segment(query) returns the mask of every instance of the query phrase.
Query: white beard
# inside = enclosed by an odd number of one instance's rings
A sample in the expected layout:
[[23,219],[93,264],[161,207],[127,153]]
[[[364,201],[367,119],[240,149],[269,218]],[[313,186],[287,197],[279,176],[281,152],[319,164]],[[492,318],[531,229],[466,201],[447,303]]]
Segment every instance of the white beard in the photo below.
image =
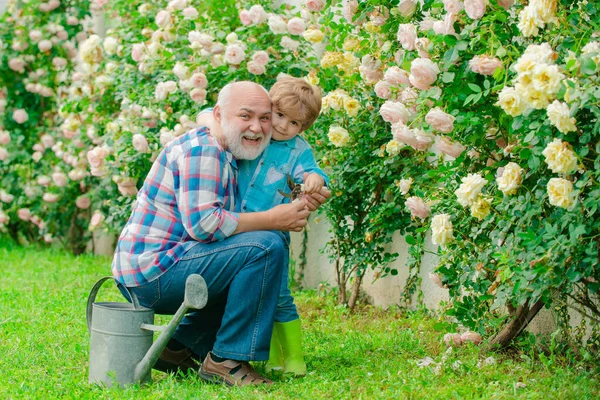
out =
[[221,128],[229,150],[236,159],[241,160],[252,160],[257,158],[264,150],[269,143],[271,135],[270,131],[267,135],[263,136],[262,141],[259,147],[253,148],[246,147],[242,144],[242,140],[244,137],[251,138],[255,138],[263,135],[257,135],[248,130],[240,133],[237,128],[227,123],[226,119],[222,119],[221,124]]

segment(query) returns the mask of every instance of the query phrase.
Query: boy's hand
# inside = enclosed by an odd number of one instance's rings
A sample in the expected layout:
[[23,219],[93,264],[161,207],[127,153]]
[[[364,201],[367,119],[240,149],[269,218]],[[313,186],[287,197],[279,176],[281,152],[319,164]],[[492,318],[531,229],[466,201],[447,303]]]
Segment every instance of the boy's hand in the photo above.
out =
[[306,193],[310,194],[318,192],[324,185],[324,181],[323,177],[316,173],[312,173],[305,177],[303,191]]
[[[318,190],[311,194],[307,193],[304,193],[302,199],[306,201],[308,209],[312,212],[316,210],[328,200],[332,195],[331,191],[327,187],[323,186]],[[309,174],[305,172],[304,177],[306,181]]]

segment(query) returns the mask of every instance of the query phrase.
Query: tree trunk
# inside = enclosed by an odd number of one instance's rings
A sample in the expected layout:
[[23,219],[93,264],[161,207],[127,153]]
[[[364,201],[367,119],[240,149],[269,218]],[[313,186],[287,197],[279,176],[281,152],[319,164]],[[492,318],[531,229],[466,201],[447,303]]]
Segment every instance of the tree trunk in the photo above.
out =
[[544,306],[543,302],[540,300],[530,308],[528,302],[518,308],[514,314],[514,319],[505,325],[503,329],[494,337],[490,341],[490,346],[503,348],[509,345],[513,339],[519,335],[540,310]]
[[364,274],[360,275],[357,273],[354,280],[351,292],[350,298],[348,302],[348,306],[351,312],[352,311],[353,311],[357,303],[358,298],[361,286],[363,280]]
[[346,276],[345,271],[342,266],[340,269],[339,257],[336,261],[336,275],[338,287],[338,303],[343,305],[347,304],[346,291]]

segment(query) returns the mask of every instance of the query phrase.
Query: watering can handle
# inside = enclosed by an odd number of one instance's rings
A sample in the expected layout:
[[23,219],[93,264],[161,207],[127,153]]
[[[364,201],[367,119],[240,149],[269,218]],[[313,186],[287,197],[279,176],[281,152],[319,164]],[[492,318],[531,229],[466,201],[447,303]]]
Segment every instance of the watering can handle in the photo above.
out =
[[[92,307],[95,300],[98,292],[103,283],[110,279],[115,279],[111,276],[107,276],[102,278],[96,282],[89,294],[87,304],[86,313],[86,317],[88,330],[91,334],[92,312]],[[141,308],[137,297],[124,286],[123,287],[129,295],[135,309]]]

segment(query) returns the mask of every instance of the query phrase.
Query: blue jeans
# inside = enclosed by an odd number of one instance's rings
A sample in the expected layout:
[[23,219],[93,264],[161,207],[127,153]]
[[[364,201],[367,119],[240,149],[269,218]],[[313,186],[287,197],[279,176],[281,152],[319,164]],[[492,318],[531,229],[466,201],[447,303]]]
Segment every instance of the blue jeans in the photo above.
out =
[[219,242],[197,244],[185,253],[181,259],[157,279],[143,286],[129,288],[138,298],[141,305],[154,309],[157,314],[174,314],[183,301],[185,282],[190,274],[199,273],[206,282],[208,289],[208,302],[205,308],[186,314],[172,337],[203,358],[210,350],[219,357],[243,361],[260,361],[268,359],[270,342],[285,257],[284,244],[280,234],[268,230],[238,234]]
[[299,315],[289,288],[288,279],[289,281],[289,254],[290,236],[289,232],[278,232],[281,234],[284,244],[284,267],[282,275],[281,284],[277,308],[275,315],[275,321],[280,322],[289,322],[293,320],[299,319]]

